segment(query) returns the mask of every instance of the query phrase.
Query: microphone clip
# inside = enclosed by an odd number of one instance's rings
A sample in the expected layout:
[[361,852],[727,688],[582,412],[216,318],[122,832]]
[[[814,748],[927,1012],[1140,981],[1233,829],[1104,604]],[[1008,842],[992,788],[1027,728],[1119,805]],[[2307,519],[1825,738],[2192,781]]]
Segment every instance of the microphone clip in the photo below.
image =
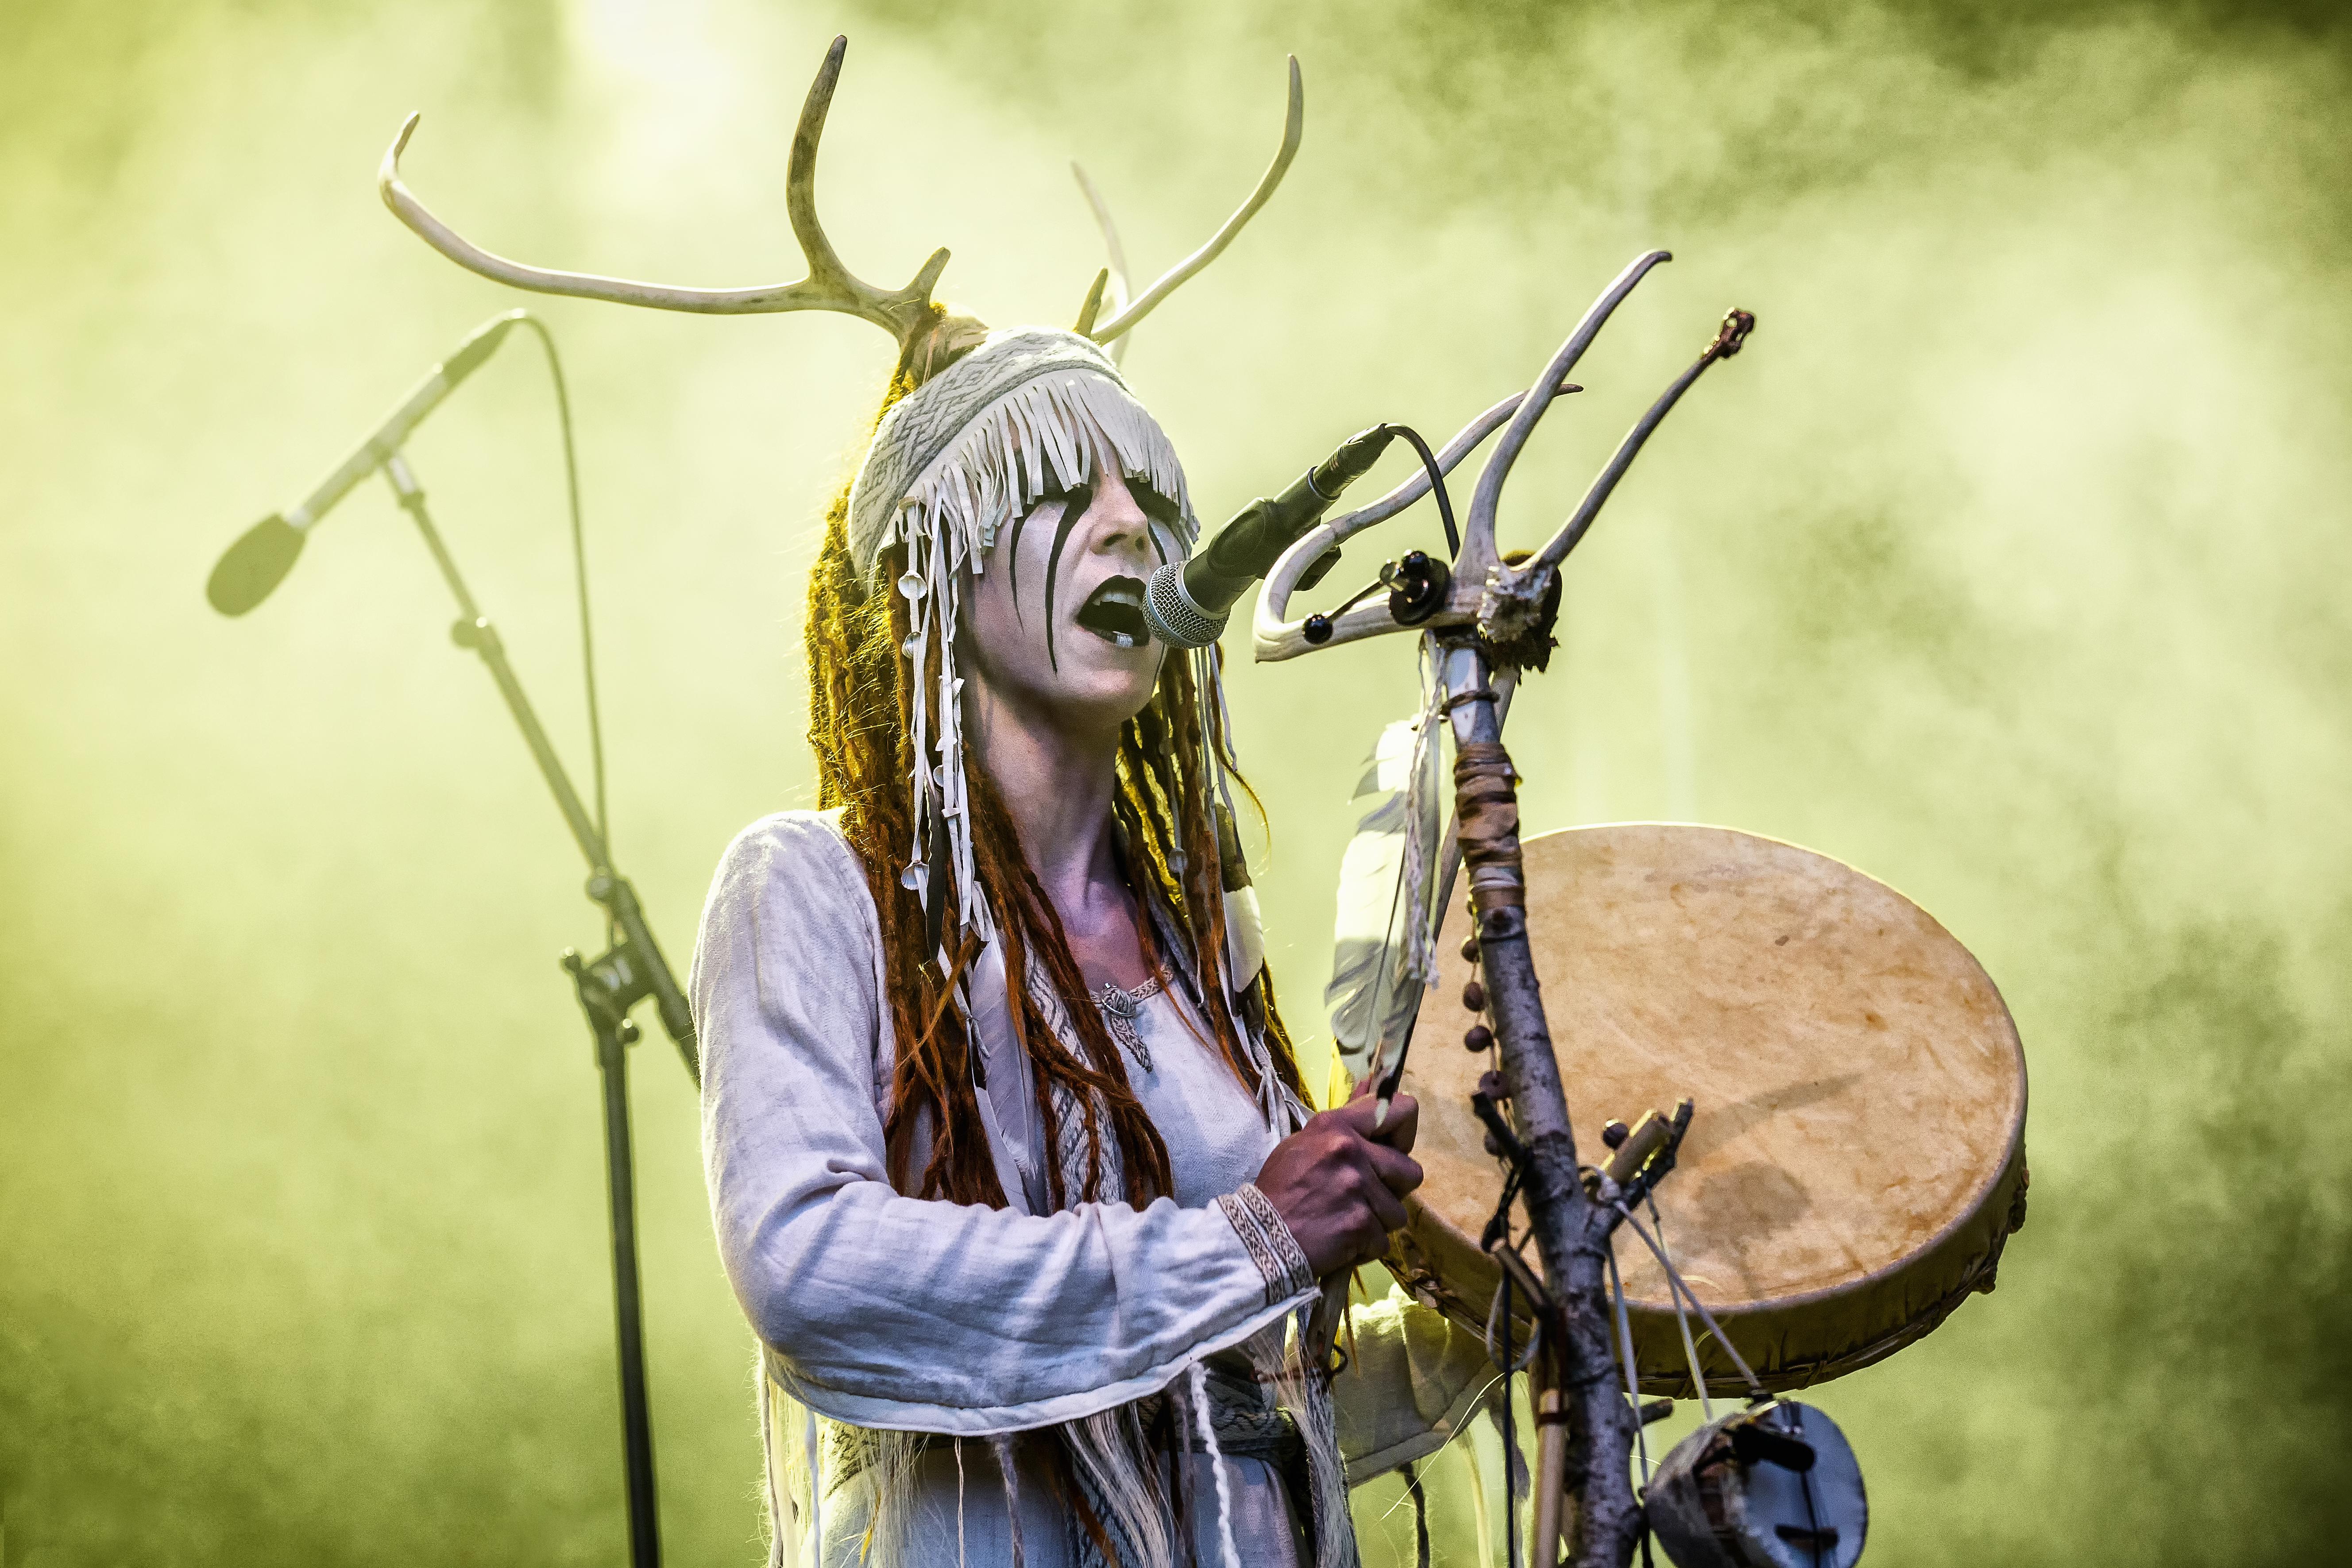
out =
[[1383,564],[1377,578],[1330,612],[1318,612],[1304,618],[1300,634],[1310,646],[1319,646],[1328,641],[1334,632],[1334,618],[1384,588],[1388,589],[1388,605],[1392,620],[1401,626],[1417,626],[1433,617],[1446,604],[1452,583],[1451,567],[1418,550]]

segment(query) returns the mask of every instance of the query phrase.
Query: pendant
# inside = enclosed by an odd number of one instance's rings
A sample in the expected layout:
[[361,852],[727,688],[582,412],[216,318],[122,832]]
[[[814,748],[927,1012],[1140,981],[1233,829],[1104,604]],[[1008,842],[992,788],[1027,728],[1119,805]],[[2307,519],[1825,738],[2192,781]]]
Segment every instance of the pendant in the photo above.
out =
[[1093,997],[1114,1040],[1147,1072],[1155,1070],[1151,1058],[1138,1026],[1142,1004],[1160,990],[1159,982],[1153,978],[1131,993],[1106,981]]

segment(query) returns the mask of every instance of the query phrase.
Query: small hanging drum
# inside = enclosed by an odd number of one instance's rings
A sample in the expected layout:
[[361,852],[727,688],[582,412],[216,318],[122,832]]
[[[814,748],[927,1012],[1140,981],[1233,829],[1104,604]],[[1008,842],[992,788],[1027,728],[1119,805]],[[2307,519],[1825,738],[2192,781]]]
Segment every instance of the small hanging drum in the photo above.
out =
[[1645,1501],[1648,1521],[1675,1568],[1854,1568],[1865,1545],[1868,1519],[1866,1493],[1857,1462],[1837,1426],[1821,1410],[1781,1400],[1714,1421],[1677,1444],[1648,1484]]
[[[1798,1389],[1874,1363],[1933,1330],[1971,1292],[1991,1290],[2004,1241],[2024,1220],[2026,1080],[2021,1042],[1996,987],[1959,942],[1897,892],[1825,856],[1729,828],[1627,823],[1544,834],[1523,845],[1535,963],[1582,1161],[1604,1162],[1603,1124],[1692,1099],[1697,1107],[1676,1168],[1657,1192],[1665,1242],[1679,1269],[1769,1389]],[[1467,1327],[1484,1328],[1498,1275],[1477,1244],[1500,1194],[1503,1173],[1467,1103],[1492,1055],[1464,1050],[1465,960],[1441,942],[1439,977],[1422,1006],[1403,1086],[1422,1102],[1417,1154],[1427,1174],[1385,1262],[1406,1288]],[[1643,1392],[1685,1397],[1693,1391],[1664,1276],[1641,1241],[1622,1226],[1617,1239]],[[1693,1322],[1710,1387],[1744,1393],[1729,1358]]]

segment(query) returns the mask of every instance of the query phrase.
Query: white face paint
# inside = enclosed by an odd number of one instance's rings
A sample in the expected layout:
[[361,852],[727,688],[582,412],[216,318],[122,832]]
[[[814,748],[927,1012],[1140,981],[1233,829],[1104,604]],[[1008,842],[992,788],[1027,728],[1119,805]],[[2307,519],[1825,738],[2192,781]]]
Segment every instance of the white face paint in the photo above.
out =
[[1091,483],[1065,497],[1042,500],[1005,528],[966,595],[967,647],[973,675],[998,699],[1056,730],[1115,733],[1152,698],[1164,648],[1149,635],[1141,613],[1143,585],[1161,558],[1152,540],[1152,519],[1137,499],[1161,505],[1143,486],[1120,479],[1115,463],[1097,462]]

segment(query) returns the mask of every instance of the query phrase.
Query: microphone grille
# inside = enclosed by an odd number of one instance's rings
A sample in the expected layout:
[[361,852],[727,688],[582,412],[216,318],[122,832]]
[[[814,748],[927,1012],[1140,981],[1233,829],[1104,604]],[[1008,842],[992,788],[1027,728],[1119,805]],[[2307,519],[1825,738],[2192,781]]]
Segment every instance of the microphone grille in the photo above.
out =
[[1216,641],[1226,626],[1228,616],[1222,615],[1212,617],[1201,610],[1183,588],[1181,563],[1170,563],[1158,568],[1149,580],[1143,608],[1144,618],[1154,636],[1171,647],[1189,649],[1205,647]]

